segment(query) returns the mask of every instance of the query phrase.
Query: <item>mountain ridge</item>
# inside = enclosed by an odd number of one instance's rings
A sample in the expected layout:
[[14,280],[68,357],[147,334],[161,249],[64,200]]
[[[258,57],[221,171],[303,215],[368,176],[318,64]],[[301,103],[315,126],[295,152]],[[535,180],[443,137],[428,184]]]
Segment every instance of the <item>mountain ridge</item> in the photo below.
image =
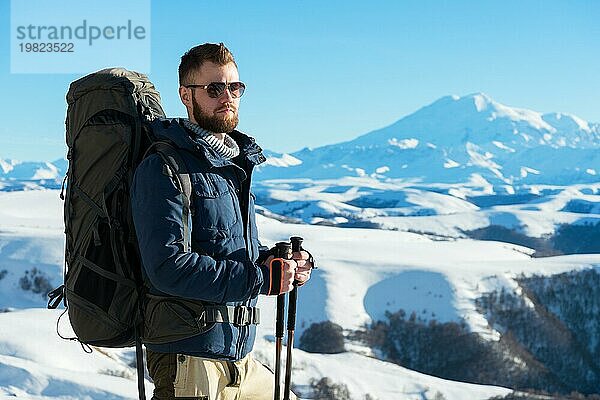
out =
[[[268,160],[257,169],[256,180],[300,178],[338,178],[346,176],[369,176],[379,179],[416,179],[426,183],[463,183],[476,180],[498,185],[589,183],[597,180],[600,168],[600,124],[586,121],[572,114],[556,112],[544,113],[505,105],[480,92],[460,97],[455,95],[445,96],[385,127],[373,130],[348,141],[286,153],[264,150]],[[66,173],[67,161],[63,159],[47,162],[0,160],[0,186],[12,186],[9,182],[51,180],[53,185]]]
[[[446,96],[387,126],[367,133],[349,141],[312,149],[306,148],[288,155],[300,160],[298,164],[281,168],[274,161],[261,168],[257,179],[294,178],[306,177],[319,178],[333,178],[351,175],[381,178],[420,179],[424,182],[464,183],[478,176],[495,185],[541,183],[588,183],[595,180],[600,164],[597,150],[600,146],[600,124],[588,122],[571,114],[561,113],[542,113],[525,109],[505,106],[483,93],[476,93],[466,96]],[[557,157],[563,163],[556,163]]]

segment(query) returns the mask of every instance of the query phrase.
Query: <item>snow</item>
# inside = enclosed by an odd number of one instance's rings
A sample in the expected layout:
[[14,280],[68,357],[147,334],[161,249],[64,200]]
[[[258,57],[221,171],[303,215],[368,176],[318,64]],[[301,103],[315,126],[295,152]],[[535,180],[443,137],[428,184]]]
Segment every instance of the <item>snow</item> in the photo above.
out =
[[14,168],[14,164],[17,162],[13,160],[6,160],[0,159],[0,168],[2,171],[5,174],[9,172]]
[[[461,232],[485,227],[492,224],[505,226],[535,237],[551,234],[562,224],[579,224],[600,222],[600,183],[564,186],[560,185],[519,185],[506,183],[493,185],[479,174],[472,174],[469,181],[464,184],[426,184],[421,182],[383,177],[348,177],[338,180],[332,179],[272,180],[257,182],[255,190],[269,212],[313,223],[321,222],[335,224],[360,221],[375,224],[385,229],[424,232],[438,236],[465,237]],[[534,174],[541,172],[529,167],[521,167],[521,173]],[[502,197],[513,200],[495,202],[484,198],[492,196]]]
[[513,195],[516,193],[514,187],[510,185],[505,185],[504,187],[506,191],[506,193]]
[[413,138],[407,139],[398,140],[395,138],[393,138],[388,141],[389,145],[395,146],[401,149],[413,149],[417,147],[419,143],[419,140]]
[[499,148],[507,151],[511,153],[514,153],[516,150],[510,147],[499,141],[492,141],[492,142],[495,146]]
[[[515,277],[522,273],[553,274],[600,264],[600,255],[579,255],[531,259],[529,249],[504,243],[477,241],[459,238],[461,229],[471,229],[489,224],[491,219],[511,214],[532,228],[545,225],[545,218],[553,222],[553,215],[574,196],[586,201],[596,200],[596,194],[582,195],[584,188],[576,186],[558,191],[534,205],[545,212],[500,206],[484,211],[461,199],[442,194],[405,188],[405,201],[432,208],[451,207],[455,214],[414,217],[373,217],[373,221],[404,228],[398,231],[287,224],[257,215],[262,242],[269,246],[294,234],[304,237],[306,246],[316,257],[319,269],[314,270],[311,282],[300,289],[296,339],[312,323],[330,319],[348,331],[358,329],[372,321],[384,318],[385,311],[394,312],[401,309],[425,319],[435,319],[443,322],[464,319],[470,329],[490,340],[498,340],[498,334],[476,310],[474,302],[482,293],[502,287],[516,287]],[[102,349],[86,355],[77,343],[58,339],[55,326],[60,310],[43,310],[44,299],[40,295],[20,290],[18,280],[24,270],[37,266],[57,285],[62,278],[62,209],[57,190],[0,193],[0,265],[9,272],[0,282],[0,308],[11,307],[17,310],[0,314],[0,396],[15,396],[39,399],[131,399],[136,397],[134,370],[127,365],[133,357],[131,349]],[[368,393],[378,399],[432,399],[438,391],[449,400],[483,399],[508,393],[508,389],[449,381],[425,375],[373,358],[368,349],[351,343],[349,352],[333,355],[311,354],[295,349],[293,380],[306,387],[311,378],[324,376],[346,384],[356,399]],[[397,189],[406,183],[383,182],[367,177],[337,181],[348,188],[335,194],[327,191],[334,181],[299,180],[283,183],[290,190],[277,192],[283,197],[307,198],[314,196],[338,200],[359,195],[368,188]],[[256,357],[272,365],[275,297],[260,297],[259,304],[262,310],[255,351]],[[409,230],[445,233],[455,239],[439,242],[434,236],[405,232]],[[71,333],[65,316],[59,329],[64,336]],[[153,385],[147,381],[147,391],[149,396]],[[546,187],[537,187],[538,192],[548,191]],[[299,183],[305,184],[302,190],[295,189]]]
[[457,162],[451,159],[446,159],[446,160],[443,165],[445,169],[446,168],[455,168],[460,166],[460,163]]
[[288,154],[284,154],[279,157],[271,156],[267,158],[264,165],[270,165],[278,167],[283,167],[294,166],[302,164],[301,160],[295,157]]
[[[332,320],[347,329],[359,329],[366,323],[382,317],[385,310],[426,311],[426,317],[446,322],[476,311],[462,299],[461,287],[472,286],[478,275],[491,273],[478,262],[480,250],[490,260],[503,264],[502,268],[527,259],[524,254],[495,243],[482,243],[483,249],[474,240],[438,243],[415,233],[362,229],[344,229],[321,226],[291,225],[257,216],[264,243],[268,245],[293,235],[304,236],[306,245],[318,260],[319,269],[315,270],[311,282],[300,290],[296,339],[313,322]],[[10,205],[0,221],[3,233],[0,237],[0,264],[8,269],[8,275],[0,281],[1,294],[0,307],[10,307],[16,310],[0,314],[0,397],[19,397],[41,399],[131,399],[137,397],[134,370],[128,365],[133,357],[132,349],[97,349],[87,355],[77,343],[60,339],[56,334],[56,322],[61,311],[43,309],[45,300],[38,294],[24,292],[15,284],[20,274],[32,264],[43,263],[42,268],[56,285],[61,281],[62,249],[61,209],[57,191],[31,191],[17,193],[0,193],[0,204]],[[312,378],[324,376],[346,384],[354,397],[361,398],[367,393],[379,399],[399,398],[430,399],[439,391],[449,400],[465,398],[482,399],[507,393],[508,389],[449,381],[425,375],[373,358],[361,346],[349,345],[350,352],[334,355],[311,354],[295,349],[293,380],[304,387]],[[275,297],[261,297],[259,303],[263,311],[255,349],[256,357],[272,365]],[[41,226],[14,204],[18,201],[35,206],[30,210],[36,215],[46,209],[45,223]],[[66,315],[61,321],[59,331],[66,336],[72,335]],[[147,396],[151,395],[152,383],[146,381]],[[469,279],[464,280],[465,269],[469,270]]]
[[520,173],[521,177],[525,177],[530,173],[538,175],[540,174],[540,171],[537,170],[529,167],[524,167],[524,166],[520,168]]
[[556,132],[556,129],[544,121],[541,113],[525,109],[509,107],[491,100],[489,104],[493,105],[495,110],[492,114],[492,119],[501,118],[505,117],[516,122],[524,121],[535,129],[540,130],[546,130],[550,132]]
[[12,160],[0,160],[0,179],[4,178],[24,180],[36,180],[45,179],[54,180],[59,178],[64,175],[66,166],[61,160],[56,160],[57,166],[53,163],[44,161],[38,162],[23,162]]
[[490,98],[483,94],[477,94],[473,96],[474,103],[476,107],[476,110],[479,112],[483,111],[487,109],[492,100]]
[[50,163],[46,162],[45,164],[45,168],[38,168],[34,173],[31,179],[35,180],[46,179],[53,179],[59,176],[59,170],[55,166]]
[[466,151],[470,158],[468,165],[472,165],[480,167],[486,169],[490,171],[497,177],[508,183],[508,180],[504,178],[503,174],[500,172],[501,166],[493,161],[491,160],[494,156],[492,153],[486,152],[482,154],[481,152],[481,148],[475,144],[468,142],[466,144]]
[[42,190],[33,195],[25,191],[5,192],[1,193],[0,198],[0,230],[5,230],[20,227],[58,229],[62,229],[63,224],[62,217],[62,204],[59,200],[59,192],[55,190]]
[[586,132],[590,134],[592,130],[588,122],[574,115],[565,113],[552,113],[548,114],[545,114],[542,116],[544,120],[553,125],[562,128],[560,129],[578,130]]

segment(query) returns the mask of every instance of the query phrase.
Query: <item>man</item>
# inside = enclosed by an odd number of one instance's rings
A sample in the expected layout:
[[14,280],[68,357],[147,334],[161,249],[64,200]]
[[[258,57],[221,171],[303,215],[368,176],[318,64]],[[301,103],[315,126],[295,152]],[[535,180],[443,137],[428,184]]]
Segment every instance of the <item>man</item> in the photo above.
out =
[[274,384],[273,373],[249,355],[253,346],[258,315],[255,305],[259,294],[276,295],[290,291],[296,279],[301,285],[309,279],[313,261],[307,251],[295,252],[291,260],[271,265],[272,258],[260,247],[255,220],[254,199],[249,189],[253,167],[266,159],[254,139],[236,130],[240,100],[246,86],[240,82],[237,66],[231,53],[224,45],[207,43],[193,48],[183,55],[179,69],[179,95],[187,110],[188,119],[157,121],[152,126],[156,137],[175,144],[191,177],[192,193],[190,212],[191,249],[184,248],[184,200],[173,171],[158,153],[150,155],[137,168],[132,189],[132,212],[149,293],[145,313],[145,338],[147,350],[147,366],[155,385],[153,399],[272,399]]

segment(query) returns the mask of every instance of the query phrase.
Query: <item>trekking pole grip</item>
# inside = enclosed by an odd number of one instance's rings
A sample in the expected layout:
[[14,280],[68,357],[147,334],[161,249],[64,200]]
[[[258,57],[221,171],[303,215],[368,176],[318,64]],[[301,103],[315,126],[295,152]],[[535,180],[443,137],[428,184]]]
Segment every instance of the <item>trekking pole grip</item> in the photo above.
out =
[[[289,297],[287,327],[288,332],[295,329],[297,309],[297,301],[298,281],[294,279],[294,287],[290,293]],[[302,249],[303,238],[298,236],[294,236],[290,238],[292,252],[300,252]]]

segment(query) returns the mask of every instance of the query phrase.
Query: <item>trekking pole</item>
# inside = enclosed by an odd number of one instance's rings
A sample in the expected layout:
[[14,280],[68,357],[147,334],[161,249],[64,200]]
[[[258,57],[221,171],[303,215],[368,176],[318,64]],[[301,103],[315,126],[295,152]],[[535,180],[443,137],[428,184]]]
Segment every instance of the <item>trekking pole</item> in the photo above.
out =
[[[284,400],[290,400],[292,364],[292,352],[294,344],[294,335],[296,320],[296,313],[298,285],[298,281],[294,280],[294,287],[289,295],[287,325],[288,334],[287,337],[287,346],[286,369],[284,388]],[[290,238],[292,252],[300,252],[302,248],[303,237],[294,236]]]
[[[276,349],[275,372],[274,400],[280,400],[281,364],[281,359],[282,343],[284,331],[285,303],[285,294],[279,294],[277,298],[276,325],[276,331],[275,335],[276,339]],[[274,257],[277,258],[289,258],[291,248],[291,244],[287,242],[277,242]]]

